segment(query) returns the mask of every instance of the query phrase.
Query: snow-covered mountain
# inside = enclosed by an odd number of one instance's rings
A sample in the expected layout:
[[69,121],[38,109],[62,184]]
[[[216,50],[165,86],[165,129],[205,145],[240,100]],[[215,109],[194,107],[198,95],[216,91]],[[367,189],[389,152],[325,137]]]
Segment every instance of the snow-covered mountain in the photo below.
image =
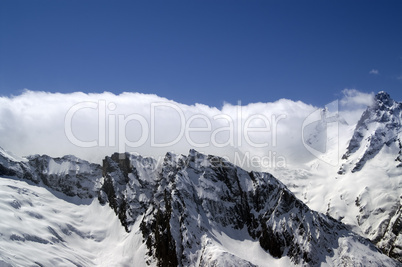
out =
[[332,148],[340,151],[339,156],[340,167],[330,166],[319,160],[314,160],[305,168],[278,171],[276,175],[282,181],[301,199],[310,207],[316,210],[327,214],[349,226],[352,230],[371,240],[380,249],[387,255],[402,261],[402,239],[401,235],[402,227],[401,207],[402,187],[402,142],[401,124],[402,116],[402,103],[395,102],[386,92],[380,92],[375,97],[373,105],[368,107],[355,126],[340,125],[339,138],[339,146]]
[[[114,154],[104,159],[102,166],[71,156],[56,158],[37,155],[20,158],[0,149],[0,266],[52,265],[75,266],[128,266],[225,266],[354,265],[397,266],[402,262],[402,132],[402,103],[395,102],[385,91],[375,95],[374,104],[368,107],[356,125],[349,125],[341,116],[332,114],[330,110],[325,109],[319,114],[322,119],[305,127],[306,144],[312,147],[319,157],[306,165],[273,170],[275,177],[268,173],[248,171],[236,166],[217,156],[203,154],[193,150],[186,156],[167,153],[162,162],[132,154]],[[340,161],[339,165],[328,162],[334,159]]]
[[128,266],[267,266],[312,265],[327,264],[331,266],[355,265],[398,266],[397,262],[381,253],[367,240],[352,232],[343,224],[323,214],[311,210],[280,182],[268,173],[248,172],[216,156],[206,155],[191,150],[188,156],[167,153],[161,165],[152,159],[128,154],[115,154],[105,159],[102,167],[70,156],[55,159],[45,156],[35,156],[20,160],[1,150],[0,157],[0,191],[1,197],[0,248],[0,266],[35,265],[108,266],[113,265]]
[[338,173],[342,178],[356,181],[351,185],[360,191],[353,192],[356,194],[354,203],[358,210],[356,221],[363,234],[375,243],[387,254],[402,261],[402,211],[401,207],[402,187],[402,142],[402,103],[394,102],[387,93],[381,92],[376,95],[374,105],[368,108],[363,114],[357,125],[352,138],[343,157],[343,163]]
[[[396,144],[397,150],[399,155],[394,159],[399,162],[402,162],[402,157],[399,157],[402,146],[400,139],[401,131],[402,103],[394,102],[386,92],[380,92],[375,97],[375,102],[373,106],[367,108],[358,122],[356,128],[347,148],[347,150],[341,159],[348,160],[342,166],[338,174],[344,174],[348,169],[352,172],[360,171],[369,160],[375,158],[385,146],[390,147]],[[399,164],[395,167],[402,167],[402,164]],[[388,151],[392,153],[394,151]]]
[[391,264],[380,257],[370,243],[349,231],[345,226],[329,217],[311,210],[299,200],[280,182],[268,173],[248,172],[227,162],[222,158],[204,155],[192,150],[188,156],[179,156],[168,153],[161,167],[156,166],[153,160],[127,154],[115,154],[104,161],[104,182],[101,190],[100,199],[102,203],[108,201],[128,231],[139,231],[132,226],[140,220],[140,230],[148,247],[147,263],[156,263],[161,266],[213,266],[220,263],[239,266],[267,265],[253,254],[241,253],[244,258],[239,258],[239,248],[229,249],[225,244],[245,242],[250,243],[276,258],[286,257],[291,263],[317,265],[324,263],[335,265],[368,263],[376,257],[381,260],[378,264]]

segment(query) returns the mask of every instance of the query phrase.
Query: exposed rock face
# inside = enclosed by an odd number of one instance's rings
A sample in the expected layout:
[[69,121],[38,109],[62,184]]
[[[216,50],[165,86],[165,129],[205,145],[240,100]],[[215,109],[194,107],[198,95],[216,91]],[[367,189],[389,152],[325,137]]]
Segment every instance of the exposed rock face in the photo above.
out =
[[[326,257],[335,259],[332,264],[357,264],[371,255],[366,253],[362,256],[349,254],[353,243],[364,244],[374,255],[377,250],[370,242],[347,230],[345,226],[331,218],[311,210],[299,200],[280,182],[268,173],[248,172],[227,162],[222,158],[201,154],[191,149],[189,156],[178,156],[168,152],[160,166],[155,160],[126,154],[116,154],[104,160],[104,180],[99,196],[100,202],[108,202],[115,211],[127,231],[130,231],[136,220],[141,220],[140,228],[148,248],[147,263],[162,266],[211,266],[222,262],[234,260],[235,255],[225,252],[217,258],[210,254],[215,232],[223,232],[230,237],[232,231],[246,230],[249,240],[257,240],[262,248],[276,258],[287,256],[296,264],[317,265],[326,261]],[[237,258],[239,266],[254,266],[249,262]]]
[[98,184],[102,175],[102,169],[100,165],[90,163],[84,160],[79,159],[74,156],[65,156],[61,158],[52,158],[46,155],[41,156],[37,155],[31,156],[21,160],[14,158],[1,149],[0,154],[0,175],[9,176],[14,176],[28,180],[37,184],[42,183],[50,188],[63,193],[69,196],[77,196],[81,198],[92,198],[96,196]]

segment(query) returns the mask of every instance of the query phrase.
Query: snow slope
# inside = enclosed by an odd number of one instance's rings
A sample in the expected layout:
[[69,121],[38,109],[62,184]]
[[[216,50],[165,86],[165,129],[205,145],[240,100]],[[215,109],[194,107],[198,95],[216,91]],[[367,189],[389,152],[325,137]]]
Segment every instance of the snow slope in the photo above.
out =
[[[127,234],[113,212],[109,207],[100,205],[96,199],[90,200],[83,200],[77,197],[69,197],[61,193],[23,181],[17,179],[1,177],[0,182],[0,266],[109,266],[113,265],[118,266],[130,265],[134,262],[144,266],[143,256],[146,248],[142,243],[142,237],[139,232]],[[135,250],[130,249],[135,246]]]

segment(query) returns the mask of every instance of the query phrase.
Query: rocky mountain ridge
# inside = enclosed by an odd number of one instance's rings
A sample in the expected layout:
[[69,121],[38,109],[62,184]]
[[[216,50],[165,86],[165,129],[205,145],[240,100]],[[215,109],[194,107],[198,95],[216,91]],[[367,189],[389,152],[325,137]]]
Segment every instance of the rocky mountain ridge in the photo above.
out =
[[[299,200],[280,182],[268,173],[248,172],[216,156],[202,154],[192,149],[188,156],[167,153],[162,164],[158,164],[154,159],[128,154],[115,154],[104,159],[103,168],[70,156],[55,159],[45,156],[33,156],[19,162],[3,151],[0,156],[0,165],[1,175],[19,177],[64,193],[68,195],[83,198],[90,198],[96,195],[106,209],[108,205],[114,210],[124,228],[130,234],[142,234],[142,243],[148,248],[143,256],[147,265],[156,266],[212,266],[216,265],[257,266],[251,258],[229,249],[231,242],[254,244],[273,261],[288,259],[290,263],[298,265],[318,265],[324,263],[335,266],[347,264],[368,263],[395,267],[398,263],[383,255],[367,240],[351,232],[342,224],[329,217],[311,210]],[[61,240],[68,239],[57,234]]]
[[20,159],[16,158],[0,148],[0,176],[11,176],[25,179],[33,182],[36,184],[44,184],[50,188],[63,193],[69,196],[77,196],[81,198],[92,198],[96,196],[98,190],[100,178],[102,175],[102,166],[88,162],[71,155],[66,156],[59,158],[52,158],[46,155],[35,155]]

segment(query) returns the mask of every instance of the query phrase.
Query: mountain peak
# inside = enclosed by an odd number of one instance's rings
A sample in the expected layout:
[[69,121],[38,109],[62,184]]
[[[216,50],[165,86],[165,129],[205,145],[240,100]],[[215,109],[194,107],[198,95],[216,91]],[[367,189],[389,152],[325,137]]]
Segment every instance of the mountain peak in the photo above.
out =
[[[388,93],[381,91],[375,95],[375,102],[373,106],[367,108],[365,112],[362,115],[356,126],[353,136],[349,143],[346,153],[342,157],[344,160],[349,158],[352,153],[357,153],[352,172],[359,171],[365,164],[369,160],[376,156],[385,145],[388,147],[393,143],[399,144],[399,133],[402,126],[402,103],[399,103],[393,100]],[[343,174],[345,165],[340,168],[339,174]]]
[[381,107],[385,107],[389,108],[393,106],[395,102],[390,96],[389,94],[384,91],[381,91],[375,95],[376,107],[383,108]]

